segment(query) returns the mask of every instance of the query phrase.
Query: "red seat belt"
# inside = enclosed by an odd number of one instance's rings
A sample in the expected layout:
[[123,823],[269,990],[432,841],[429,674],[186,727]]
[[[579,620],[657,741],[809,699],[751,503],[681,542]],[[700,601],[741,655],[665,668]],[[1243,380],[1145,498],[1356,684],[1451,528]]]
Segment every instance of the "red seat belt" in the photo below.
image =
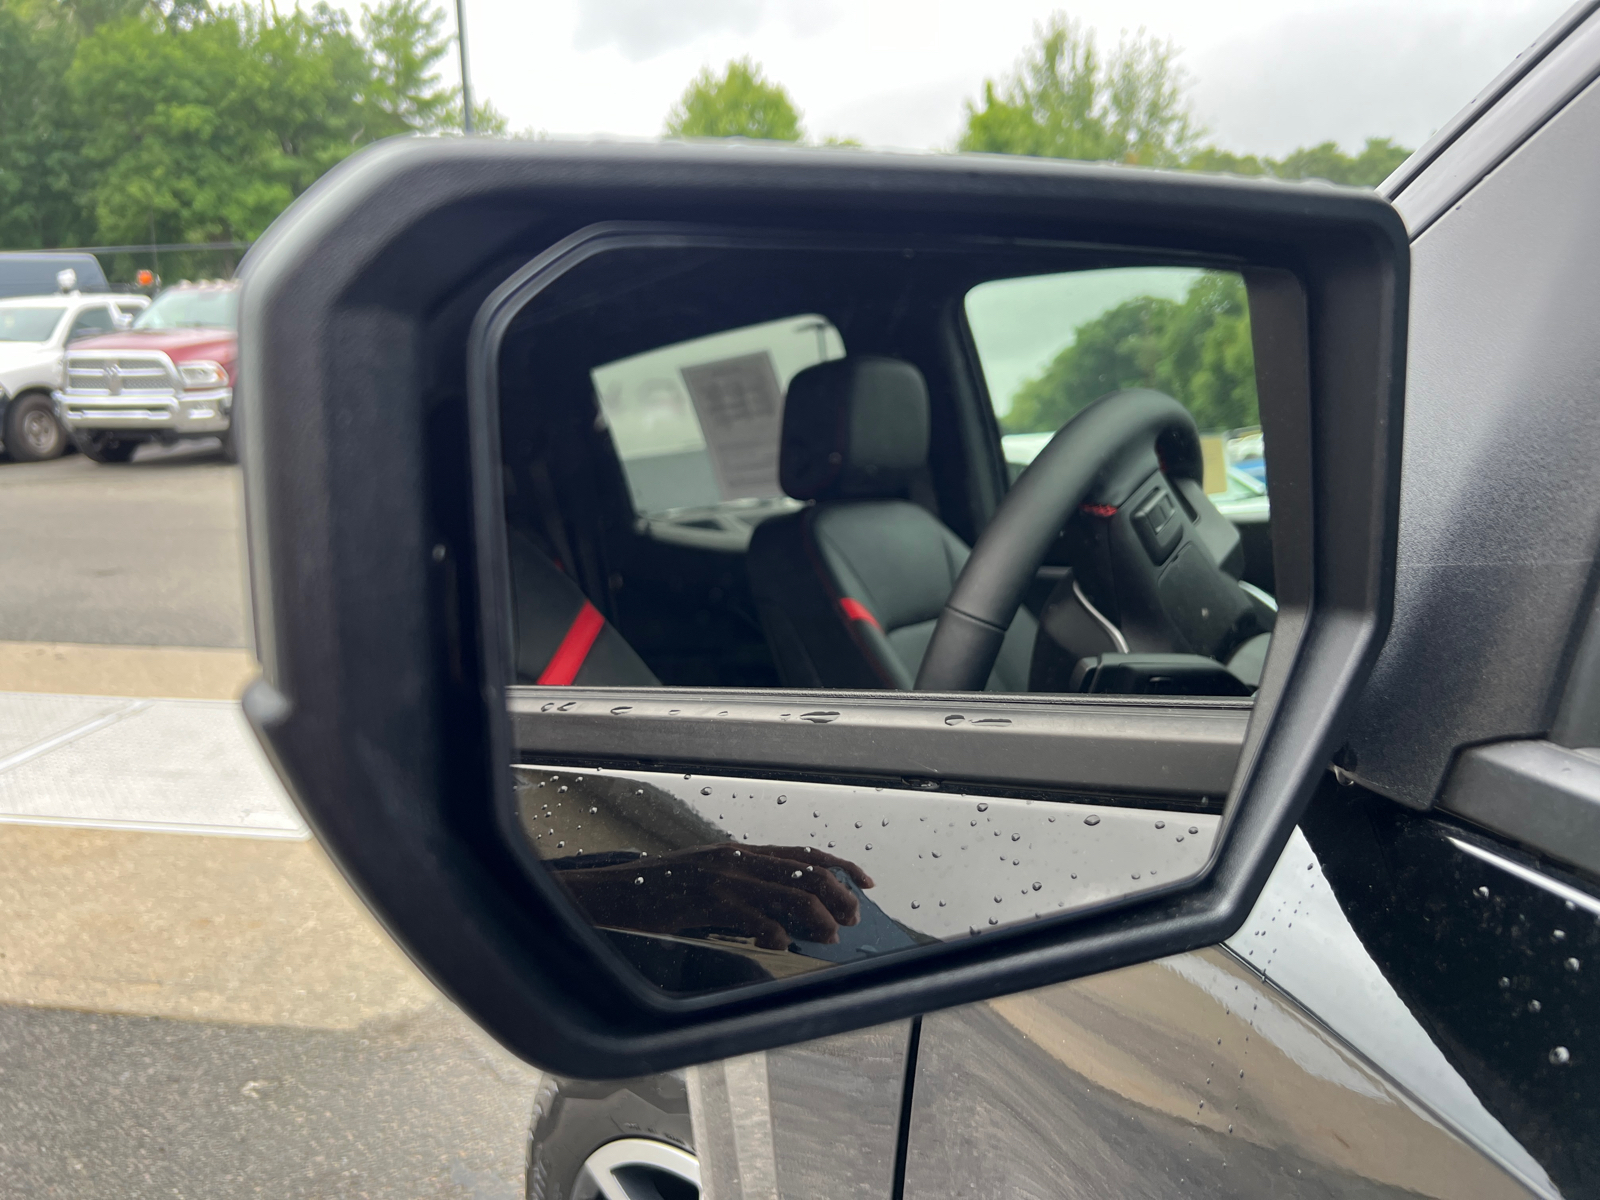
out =
[[541,685],[570,685],[582,667],[595,641],[605,624],[604,616],[586,599],[537,681]]

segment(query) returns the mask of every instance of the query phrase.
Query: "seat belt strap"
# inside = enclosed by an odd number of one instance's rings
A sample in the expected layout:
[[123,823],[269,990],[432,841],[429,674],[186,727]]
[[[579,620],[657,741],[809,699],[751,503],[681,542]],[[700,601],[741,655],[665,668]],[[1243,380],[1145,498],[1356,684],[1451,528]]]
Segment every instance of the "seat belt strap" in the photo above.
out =
[[881,631],[881,624],[872,612],[860,602],[850,597],[844,597],[839,600],[839,608],[847,620],[866,622]]
[[604,616],[586,599],[537,681],[538,685],[570,685],[582,667],[595,641],[605,624]]

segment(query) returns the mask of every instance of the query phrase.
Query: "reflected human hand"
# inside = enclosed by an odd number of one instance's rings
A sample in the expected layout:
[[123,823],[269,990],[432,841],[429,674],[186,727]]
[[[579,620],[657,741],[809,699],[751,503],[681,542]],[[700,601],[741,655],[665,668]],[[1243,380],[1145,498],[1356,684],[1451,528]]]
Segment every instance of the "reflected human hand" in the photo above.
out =
[[650,933],[682,934],[694,930],[717,929],[752,938],[759,947],[785,951],[793,939],[836,944],[840,925],[856,925],[860,918],[858,898],[832,874],[840,869],[862,888],[874,887],[873,881],[858,865],[807,846],[753,846],[729,843],[688,849],[615,866],[562,870],[558,876],[593,924]]

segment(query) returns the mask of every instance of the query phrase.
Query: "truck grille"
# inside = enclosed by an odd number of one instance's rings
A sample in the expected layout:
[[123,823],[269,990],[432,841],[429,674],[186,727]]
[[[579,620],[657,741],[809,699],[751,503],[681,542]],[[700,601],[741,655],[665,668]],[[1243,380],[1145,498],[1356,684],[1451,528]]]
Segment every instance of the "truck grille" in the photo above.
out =
[[179,390],[177,374],[168,357],[160,353],[122,354],[71,353],[67,356],[66,373],[66,392],[90,395],[115,396],[130,393],[143,394],[156,393],[171,394]]

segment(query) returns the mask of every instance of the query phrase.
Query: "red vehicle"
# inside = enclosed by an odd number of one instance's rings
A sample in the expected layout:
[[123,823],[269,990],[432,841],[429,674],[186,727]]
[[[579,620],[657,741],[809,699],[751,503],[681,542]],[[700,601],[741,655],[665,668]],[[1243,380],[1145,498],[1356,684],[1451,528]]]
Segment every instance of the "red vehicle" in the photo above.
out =
[[142,442],[170,444],[183,440],[218,436],[229,459],[234,457],[231,416],[237,351],[237,287],[232,281],[177,285],[166,290],[136,320],[130,330],[76,342],[66,356],[65,387],[53,393],[59,419],[83,454],[100,463],[127,463]]

